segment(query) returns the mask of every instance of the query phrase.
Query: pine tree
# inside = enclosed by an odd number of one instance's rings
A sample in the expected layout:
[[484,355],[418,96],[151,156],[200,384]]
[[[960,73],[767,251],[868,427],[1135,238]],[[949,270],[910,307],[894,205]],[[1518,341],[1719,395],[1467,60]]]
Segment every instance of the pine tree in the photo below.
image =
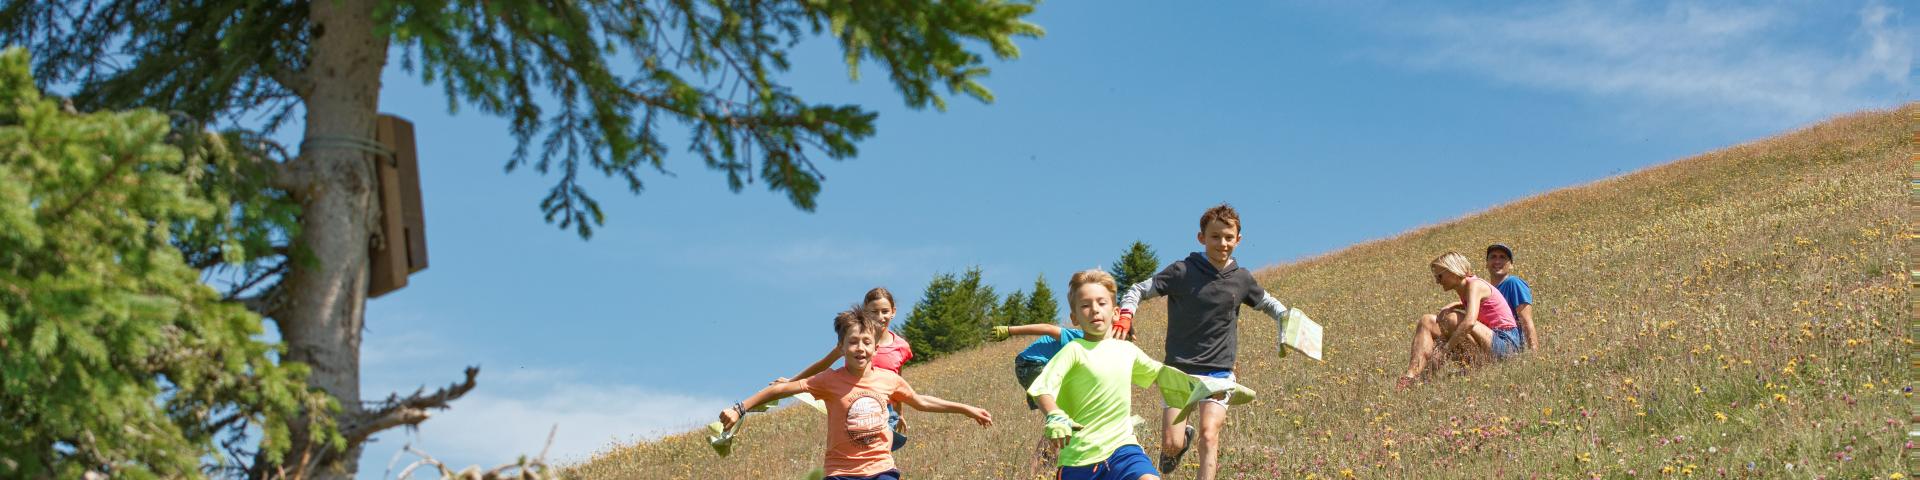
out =
[[[690,152],[700,163],[725,173],[727,187],[735,192],[756,181],[810,212],[824,180],[815,160],[854,158],[858,142],[875,134],[876,113],[859,106],[811,103],[780,81],[799,41],[818,37],[836,40],[850,75],[872,60],[909,107],[945,109],[949,94],[990,102],[985,54],[1008,60],[1019,55],[1014,38],[1041,36],[1041,28],[1025,21],[1034,4],[1001,0],[653,2],[635,0],[394,2],[374,0],[170,2],[107,0],[94,2],[12,2],[0,7],[0,44],[28,47],[43,85],[74,85],[73,101],[84,112],[147,107],[179,114],[201,124],[235,125],[268,167],[263,175],[236,177],[227,188],[238,199],[277,200],[298,210],[296,224],[273,229],[279,244],[237,256],[229,249],[190,254],[240,272],[251,297],[233,300],[274,321],[288,347],[281,359],[314,366],[306,381],[341,400],[338,412],[308,412],[339,421],[345,442],[315,442],[302,422],[288,439],[299,464],[259,463],[252,475],[289,471],[322,478],[354,478],[362,442],[380,430],[419,423],[473,387],[472,376],[443,390],[363,403],[359,365],[370,242],[376,236],[375,181],[368,150],[379,108],[382,76],[394,54],[405,71],[444,88],[449,104],[507,118],[518,147],[503,160],[509,170],[528,167],[557,181],[539,205],[549,222],[587,238],[606,216],[584,185],[593,171],[609,176],[637,195],[650,172],[665,172],[668,152]],[[300,148],[288,150],[261,142],[295,115],[303,116]],[[676,147],[661,137],[674,131],[689,135]],[[433,145],[420,145],[422,157],[432,157]]]
[[1024,292],[1017,290],[1005,297],[1003,302],[995,308],[992,316],[994,326],[1010,326],[1030,323],[1027,318],[1027,298]]
[[[82,478],[91,472],[126,478],[194,478],[206,472],[233,474],[246,469],[223,443],[261,438],[259,458],[274,459],[288,452],[291,422],[303,411],[330,411],[331,398],[306,386],[307,366],[273,361],[286,350],[257,338],[265,332],[261,317],[201,282],[201,272],[182,251],[222,245],[226,261],[248,264],[246,245],[257,245],[264,215],[228,215],[243,210],[267,214],[255,199],[219,188],[250,166],[229,148],[232,138],[211,135],[150,109],[77,114],[42,96],[29,72],[28,52],[15,48],[0,55],[0,195],[0,353],[0,478]],[[308,430],[314,442],[340,442],[329,424]]]
[[1023,324],[1033,324],[1038,323],[1057,324],[1059,320],[1058,302],[1053,293],[1047,284],[1045,275],[1041,274],[1036,280],[1033,295],[1025,300]]
[[1118,288],[1123,292],[1132,285],[1149,279],[1161,269],[1160,261],[1153,250],[1145,243],[1141,241],[1135,241],[1129,248],[1110,268],[1116,280]]
[[915,354],[911,362],[918,363],[932,360],[950,353],[974,347],[982,343],[990,331],[991,316],[998,300],[991,286],[983,285],[981,281],[981,271],[975,266],[958,277],[949,273],[938,274],[928,285],[920,301],[916,303],[903,328],[906,335],[914,345]]

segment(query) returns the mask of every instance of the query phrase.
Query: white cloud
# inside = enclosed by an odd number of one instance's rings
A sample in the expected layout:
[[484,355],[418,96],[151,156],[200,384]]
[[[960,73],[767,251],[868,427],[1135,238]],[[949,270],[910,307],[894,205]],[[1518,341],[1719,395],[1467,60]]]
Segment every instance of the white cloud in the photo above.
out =
[[[727,400],[654,390],[630,385],[595,385],[565,382],[548,384],[528,395],[510,396],[479,388],[424,423],[416,433],[396,430],[383,433],[379,442],[371,445],[362,461],[361,478],[381,478],[402,444],[410,444],[457,469],[473,465],[488,468],[540,453],[551,429],[558,428],[547,460],[557,464],[581,461],[612,446],[646,440],[698,427],[727,404]],[[396,472],[419,458],[403,454],[393,468]]]
[[1885,106],[1889,95],[1903,92],[1912,71],[1914,32],[1899,25],[1899,11],[1874,3],[1859,10],[1850,36],[1815,43],[1795,36],[1805,15],[1792,8],[1829,8],[1828,4],[1730,7],[1687,2],[1653,10],[1612,3],[1575,3],[1481,15],[1432,14],[1405,21],[1405,29],[1419,41],[1414,49],[1385,55],[1390,61],[1420,68],[1461,71],[1519,85],[1594,94],[1626,96],[1662,104],[1679,104],[1710,109],[1737,109],[1750,114],[1783,115],[1802,120],[1873,106]]
[[[531,366],[482,368],[479,387],[452,403],[450,409],[437,411],[415,431],[400,428],[379,433],[362,454],[359,479],[385,479],[391,463],[394,475],[419,457],[395,454],[408,444],[457,469],[475,465],[490,468],[541,452],[550,431],[558,427],[547,459],[554,465],[584,460],[594,453],[618,445],[650,440],[699,427],[732,401],[720,398],[605,381],[605,376],[578,369],[535,365]],[[392,391],[404,395],[424,386],[429,392],[459,378],[460,364],[446,363],[453,341],[442,335],[398,328],[392,334],[370,335],[363,351],[364,393],[368,398],[383,398]]]

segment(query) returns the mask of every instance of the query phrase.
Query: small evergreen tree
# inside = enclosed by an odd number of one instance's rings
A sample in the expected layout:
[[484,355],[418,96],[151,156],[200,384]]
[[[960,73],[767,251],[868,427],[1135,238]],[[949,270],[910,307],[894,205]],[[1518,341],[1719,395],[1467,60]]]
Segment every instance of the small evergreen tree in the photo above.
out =
[[916,303],[903,327],[906,337],[913,342],[915,354],[910,363],[919,363],[932,360],[950,353],[977,346],[986,339],[992,314],[998,300],[991,286],[982,285],[980,268],[974,266],[960,276],[944,273],[937,275],[928,285],[920,301]]
[[1003,302],[993,311],[993,324],[997,326],[1006,326],[1023,325],[1031,322],[1027,317],[1027,298],[1024,292],[1017,290],[1005,297]]
[[1120,259],[1113,264],[1110,269],[1114,276],[1119,289],[1123,292],[1133,284],[1150,279],[1158,270],[1161,266],[1160,261],[1149,245],[1141,241],[1135,241],[1123,255]]
[[265,232],[259,225],[243,225],[265,211],[247,195],[222,189],[229,176],[248,171],[250,163],[229,146],[231,141],[149,109],[76,114],[41,96],[29,71],[26,51],[14,48],[0,54],[0,210],[0,381],[0,478],[82,478],[94,474],[125,478],[195,478],[210,473],[232,476],[243,472],[246,458],[231,445],[258,438],[257,460],[278,460],[295,439],[333,445],[344,443],[322,414],[303,437],[289,426],[303,412],[337,411],[329,396],[306,385],[307,365],[276,361],[287,353],[280,344],[262,341],[263,319],[238,301],[204,284],[195,258],[208,256],[246,265],[261,251],[249,232]]
[[1030,324],[1043,323],[1054,324],[1059,322],[1058,302],[1047,284],[1045,275],[1041,274],[1036,281],[1033,295],[1025,299],[1023,320],[1022,324]]

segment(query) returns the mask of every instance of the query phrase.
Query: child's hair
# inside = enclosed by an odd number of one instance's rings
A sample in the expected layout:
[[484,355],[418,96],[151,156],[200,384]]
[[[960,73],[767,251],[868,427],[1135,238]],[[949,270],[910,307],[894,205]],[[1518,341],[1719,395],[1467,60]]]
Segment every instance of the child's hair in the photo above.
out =
[[1074,273],[1070,280],[1069,296],[1076,292],[1080,287],[1092,283],[1096,283],[1104,287],[1111,294],[1117,294],[1117,287],[1114,278],[1106,272],[1100,269],[1095,268]]
[[1445,270],[1459,276],[1464,277],[1471,275],[1471,266],[1466,256],[1458,252],[1450,251],[1434,260],[1430,265],[1433,268]]
[[1238,233],[1241,229],[1240,218],[1235,210],[1228,204],[1224,202],[1205,211],[1200,218],[1199,227],[1202,232],[1206,230],[1209,223],[1217,220],[1226,223]]
[[891,304],[896,311],[900,308],[888,289],[882,287],[875,287],[867,292],[864,297],[862,302],[862,306],[869,304],[878,299],[885,299]]
[[859,306],[837,313],[834,322],[834,329],[838,340],[844,341],[847,336],[854,333],[874,332],[879,328],[884,328],[877,325],[878,321],[876,316],[867,313],[865,309]]

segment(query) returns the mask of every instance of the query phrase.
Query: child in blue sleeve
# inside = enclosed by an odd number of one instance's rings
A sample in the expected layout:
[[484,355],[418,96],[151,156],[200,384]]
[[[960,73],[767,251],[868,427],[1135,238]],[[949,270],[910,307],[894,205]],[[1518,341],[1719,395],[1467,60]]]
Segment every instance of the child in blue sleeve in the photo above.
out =
[[[1014,326],[993,326],[991,338],[995,342],[1003,341],[1014,335],[1039,336],[1014,358],[1014,373],[1031,410],[1037,410],[1038,406],[1032,397],[1024,394],[1050,360],[1068,343],[1085,337],[1084,331],[1076,328],[1064,328],[1051,324],[1031,324]],[[1051,468],[1057,461],[1057,449],[1044,437],[1037,442],[1028,470],[1028,478],[1035,477],[1042,468]]]

